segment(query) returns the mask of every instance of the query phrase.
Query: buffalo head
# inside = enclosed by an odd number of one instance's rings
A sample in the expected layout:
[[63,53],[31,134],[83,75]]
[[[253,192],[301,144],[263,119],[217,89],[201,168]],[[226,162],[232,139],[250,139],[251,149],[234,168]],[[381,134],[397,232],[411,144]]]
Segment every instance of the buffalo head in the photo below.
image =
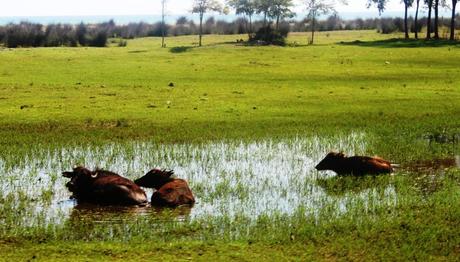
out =
[[82,189],[86,188],[89,185],[98,177],[98,173],[96,172],[90,171],[90,170],[86,168],[81,166],[73,167],[73,171],[66,171],[62,173],[64,177],[72,179],[70,181],[66,183],[66,187],[72,192],[75,193]]
[[175,173],[171,170],[169,170],[163,169],[163,170],[155,168],[151,170],[142,177],[134,181],[137,185],[148,188],[154,188],[158,190],[165,184],[174,180],[174,178],[170,177]]
[[318,163],[315,167],[318,171],[325,170],[330,170],[338,164],[341,160],[345,159],[345,155],[342,153],[335,152],[331,152],[327,154],[325,158]]

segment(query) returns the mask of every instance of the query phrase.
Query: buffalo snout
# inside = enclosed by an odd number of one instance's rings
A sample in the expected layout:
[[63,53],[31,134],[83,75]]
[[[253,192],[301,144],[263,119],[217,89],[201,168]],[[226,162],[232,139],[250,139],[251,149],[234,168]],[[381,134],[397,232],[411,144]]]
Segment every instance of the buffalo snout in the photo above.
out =
[[70,182],[67,182],[65,186],[69,189],[69,191],[73,192],[75,190],[75,186],[73,182],[72,181],[68,181]]

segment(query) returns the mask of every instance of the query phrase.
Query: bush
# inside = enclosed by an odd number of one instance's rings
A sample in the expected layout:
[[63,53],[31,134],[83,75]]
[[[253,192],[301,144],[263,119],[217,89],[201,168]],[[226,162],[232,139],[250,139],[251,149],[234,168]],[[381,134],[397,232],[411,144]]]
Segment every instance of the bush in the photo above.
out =
[[86,26],[82,23],[78,25],[76,29],[76,37],[78,42],[81,46],[85,46],[87,44],[87,40],[86,37],[87,31]]
[[276,31],[269,26],[267,26],[259,29],[256,33],[256,34],[250,37],[249,42],[255,44],[260,44],[275,45],[284,46],[286,43],[287,32],[283,31],[283,33],[279,32],[281,31]]
[[[87,26],[83,24],[78,25],[77,27],[67,24],[52,24],[45,26],[44,25],[25,22],[21,22],[20,24],[10,24],[0,28],[0,39],[8,48],[25,47],[46,47],[67,46],[74,47],[79,45],[84,46],[96,46],[101,47],[106,46],[108,35],[108,30],[104,29],[96,28],[89,32]],[[106,24],[102,24],[106,28],[107,28]]]
[[126,47],[127,45],[127,41],[122,39],[120,39],[120,41],[118,43],[118,47]]
[[21,24],[15,25],[11,24],[7,26],[6,33],[4,37],[6,46],[10,48],[23,47],[34,47],[43,46],[45,39],[45,34],[43,31],[43,26],[38,24],[34,24],[23,22],[19,23]]
[[163,27],[163,24],[160,22],[157,23],[153,24],[149,29],[147,36],[150,36],[161,37],[163,33],[163,31],[162,30],[164,26],[164,31],[166,37],[168,35],[169,27],[166,23]]
[[379,27],[378,32],[384,34],[389,34],[398,31],[398,27],[395,24],[393,19],[389,18],[384,18],[382,19],[381,19]]
[[107,39],[108,37],[106,32],[100,31],[101,32],[96,32],[93,37],[89,40],[89,46],[96,47],[105,47],[107,42]]

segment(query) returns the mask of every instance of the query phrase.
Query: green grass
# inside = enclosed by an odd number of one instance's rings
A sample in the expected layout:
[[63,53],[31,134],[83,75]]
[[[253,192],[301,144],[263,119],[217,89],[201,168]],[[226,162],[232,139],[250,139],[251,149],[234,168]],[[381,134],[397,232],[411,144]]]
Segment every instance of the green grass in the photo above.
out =
[[[207,45],[201,48],[191,48],[181,53],[170,52],[176,46],[192,46],[197,37],[167,38],[168,48],[159,49],[159,39],[152,38],[131,40],[127,47],[95,48],[49,48],[2,50],[0,54],[0,122],[1,144],[34,143],[37,139],[48,142],[93,141],[131,138],[170,142],[215,140],[224,138],[255,139],[262,137],[283,137],[307,133],[335,133],[338,127],[345,132],[358,129],[395,137],[411,134],[417,135],[436,130],[458,130],[459,122],[452,117],[459,114],[460,53],[458,47],[418,48],[378,48],[342,45],[336,42],[358,39],[362,41],[380,41],[384,37],[371,32],[320,33],[318,45],[293,47],[248,47],[224,44],[237,36],[208,36],[204,38]],[[305,35],[294,34],[289,41],[303,43]],[[175,84],[174,88],[167,87],[170,82]]]
[[[241,212],[232,217],[225,213],[225,206],[221,207],[223,214],[162,224],[152,223],[152,218],[128,220],[125,226],[97,224],[90,221],[69,218],[66,223],[47,226],[46,214],[34,213],[29,206],[48,208],[55,205],[54,200],[69,197],[55,187],[63,188],[64,182],[58,173],[76,163],[100,162],[132,174],[147,170],[133,170],[160,163],[181,166],[191,159],[194,151],[211,143],[251,143],[255,141],[293,141],[297,138],[319,137],[325,144],[315,155],[338,144],[338,149],[366,154],[378,154],[398,163],[410,165],[414,160],[449,158],[459,154],[459,144],[452,138],[460,134],[460,51],[458,43],[444,42],[406,41],[397,39],[401,35],[380,35],[370,31],[320,33],[314,46],[306,46],[307,34],[291,34],[288,47],[253,47],[236,45],[233,41],[245,36],[204,36],[204,47],[196,48],[197,36],[167,38],[167,48],[160,48],[160,39],[152,38],[129,40],[127,47],[77,48],[0,49],[0,168],[6,175],[1,175],[0,260],[64,260],[146,260],[156,258],[172,259],[303,260],[339,260],[345,257],[355,260],[455,259],[460,253],[459,169],[431,171],[428,175],[402,170],[391,176],[364,179],[286,175],[298,194],[308,199],[311,188],[319,188],[324,195],[312,206],[300,206],[289,215],[273,211],[253,218]],[[244,203],[254,195],[247,180],[252,171],[226,173],[220,170],[215,178],[188,177],[195,192],[207,204],[233,197]],[[129,144],[143,141],[164,146],[172,152],[154,155],[139,153]],[[356,146],[353,142],[326,144],[339,137],[347,137],[355,132],[362,132],[367,140],[364,147]],[[209,169],[223,161],[216,152],[216,158],[200,165]],[[83,153],[61,154],[61,148],[79,147]],[[98,150],[113,142],[120,147],[116,150],[104,152]],[[340,203],[346,205],[348,212],[340,215]],[[429,144],[428,137],[443,137]],[[312,150],[302,149],[299,154],[312,154]],[[140,164],[135,157],[146,158]],[[153,213],[153,219],[164,219]],[[82,155],[86,150],[95,154]],[[179,150],[177,144],[187,146]]]

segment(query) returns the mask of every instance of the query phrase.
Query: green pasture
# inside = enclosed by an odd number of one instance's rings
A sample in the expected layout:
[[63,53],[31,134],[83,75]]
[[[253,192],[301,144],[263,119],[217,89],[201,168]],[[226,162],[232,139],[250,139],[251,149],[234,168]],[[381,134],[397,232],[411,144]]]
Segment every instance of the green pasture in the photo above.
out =
[[[315,45],[307,46],[307,34],[291,33],[286,47],[239,45],[236,40],[247,36],[205,35],[203,47],[197,47],[198,36],[167,37],[167,48],[160,48],[161,38],[129,39],[127,47],[118,47],[116,38],[105,48],[0,48],[0,169],[13,175],[0,174],[0,182],[17,186],[19,194],[0,194],[0,260],[126,260],[141,261],[158,259],[203,260],[343,260],[456,260],[460,255],[460,174],[454,159],[460,159],[460,43],[446,41],[402,40],[400,34],[384,35],[369,31],[318,32]],[[72,223],[57,227],[47,226],[45,217],[42,224],[13,228],[21,213],[28,214],[26,201],[45,205],[57,194],[48,189],[31,197],[14,182],[25,178],[16,170],[26,170],[32,180],[40,166],[50,169],[72,161],[62,154],[61,162],[49,164],[46,158],[64,147],[103,147],[115,142],[126,153],[130,171],[135,165],[130,162],[135,156],[128,143],[151,143],[157,145],[205,145],[209,143],[251,143],[255,141],[287,141],[293,149],[298,138],[316,137],[327,141],[357,133],[365,135],[366,145],[360,153],[381,156],[401,165],[403,169],[391,176],[369,177],[363,179],[326,177],[313,173],[304,180],[291,180],[302,196],[310,182],[322,189],[334,205],[324,205],[314,217],[301,208],[289,215],[273,212],[251,220],[244,216],[217,216],[170,224],[163,227],[152,226],[149,220],[134,221],[112,231],[96,226],[94,238],[89,237],[86,223],[75,229]],[[248,197],[247,182],[234,186],[221,173],[223,182],[209,192],[204,182],[190,181],[193,191],[205,197],[203,202],[234,196],[244,199]],[[52,170],[49,180],[35,180],[27,187],[33,189],[33,183],[65,184],[59,173],[64,170]],[[344,216],[335,216],[336,204],[352,198]],[[192,158],[194,146],[184,146],[184,157]],[[395,201],[387,201],[389,193],[395,196]],[[35,165],[27,169],[28,160]],[[376,200],[367,203],[363,198]],[[132,234],[127,240],[125,232]]]
[[[428,43],[416,48],[410,43],[381,42],[398,35],[381,35],[368,31],[318,33],[318,44],[306,47],[306,34],[292,34],[289,39],[290,47],[252,47],[235,45],[235,40],[244,36],[204,36],[205,47],[195,48],[196,36],[166,38],[168,48],[160,48],[160,39],[151,38],[130,40],[127,47],[91,48],[0,49],[0,143],[5,146],[16,143],[90,141],[136,138],[167,142],[190,141],[205,141],[224,138],[255,139],[262,137],[283,137],[306,133],[318,133],[354,130],[358,129],[391,136],[398,136],[405,132],[420,135],[426,132],[458,129],[459,121],[454,117],[460,113],[460,67],[459,45],[449,44],[433,47]],[[170,82],[174,84],[173,88],[167,87]],[[364,45],[355,39],[369,44]]]

